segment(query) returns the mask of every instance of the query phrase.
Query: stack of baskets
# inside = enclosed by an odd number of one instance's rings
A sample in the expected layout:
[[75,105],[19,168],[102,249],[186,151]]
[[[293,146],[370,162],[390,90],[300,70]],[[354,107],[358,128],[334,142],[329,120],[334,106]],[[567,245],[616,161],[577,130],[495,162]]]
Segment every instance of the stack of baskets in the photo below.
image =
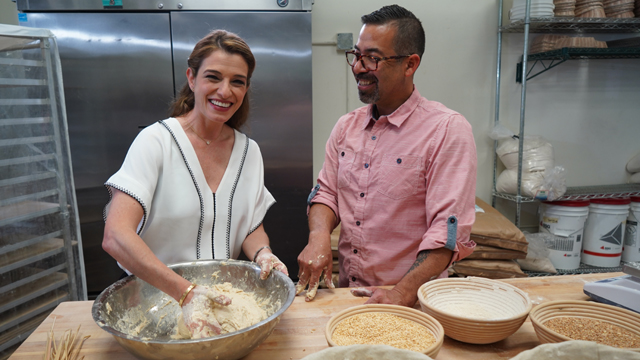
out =
[[607,48],[606,42],[596,40],[592,37],[564,37],[560,39],[555,43],[556,48],[562,48],[566,47],[573,48]]
[[553,50],[559,48],[555,45],[559,40],[565,37],[561,35],[547,34],[539,35],[531,42],[530,51],[528,51],[532,54],[544,52]]
[[[530,7],[530,17],[535,18],[550,17],[554,17],[554,5],[553,0],[531,0]],[[514,0],[512,7],[509,12],[509,17],[512,23],[525,18],[526,11],[527,0]]]
[[599,41],[591,37],[572,37],[548,34],[537,36],[532,42],[530,48],[530,53],[532,54],[559,49],[566,47],[571,48],[607,48],[607,43],[604,41]]
[[603,0],[576,0],[575,11],[575,16],[579,17],[592,18],[605,18],[606,16],[603,5]]
[[604,0],[603,7],[607,18],[631,18],[635,17],[634,8],[638,1],[630,0]]
[[559,17],[574,17],[575,15],[576,0],[554,0],[555,9],[554,10],[554,16]]

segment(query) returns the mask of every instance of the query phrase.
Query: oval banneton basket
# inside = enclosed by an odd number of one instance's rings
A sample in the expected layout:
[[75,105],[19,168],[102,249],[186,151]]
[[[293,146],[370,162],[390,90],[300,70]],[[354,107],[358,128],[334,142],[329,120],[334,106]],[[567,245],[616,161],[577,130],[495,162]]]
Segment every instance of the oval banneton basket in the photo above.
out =
[[361,305],[348,308],[334,315],[328,322],[325,329],[325,336],[329,345],[333,347],[338,345],[332,339],[333,332],[341,321],[353,315],[370,312],[380,312],[395,315],[415,322],[426,327],[432,333],[436,340],[434,344],[424,350],[423,353],[430,357],[435,359],[443,344],[444,340],[444,330],[441,324],[431,316],[412,308],[397,305],[379,304],[372,304],[368,305]]
[[[570,301],[561,300],[547,302],[537,306],[530,312],[530,318],[537,336],[541,343],[555,343],[572,340],[574,340],[550,329],[543,324],[549,320],[559,317],[570,317],[585,318],[607,322],[619,326],[632,332],[640,338],[640,314],[635,312],[618,307],[589,301]],[[640,348],[625,348],[625,350],[640,352]]]
[[[459,341],[475,344],[489,344],[505,339],[517,331],[526,319],[532,307],[528,294],[516,287],[500,281],[477,277],[449,278],[433,280],[422,285],[418,291],[418,297],[423,311],[432,316],[441,323],[447,336]],[[450,307],[456,307],[460,309],[468,309],[462,314],[453,314]],[[479,309],[485,311],[485,317],[479,316]]]

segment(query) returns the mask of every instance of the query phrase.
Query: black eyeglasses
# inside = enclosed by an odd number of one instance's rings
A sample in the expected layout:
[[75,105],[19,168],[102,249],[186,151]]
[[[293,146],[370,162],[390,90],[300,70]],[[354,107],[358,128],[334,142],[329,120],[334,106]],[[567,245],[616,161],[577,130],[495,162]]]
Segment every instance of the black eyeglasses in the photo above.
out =
[[381,61],[399,59],[411,56],[412,55],[403,55],[384,57],[379,57],[368,55],[364,55],[352,50],[345,52],[347,63],[353,67],[357,61],[360,61],[362,66],[369,71],[373,71],[377,70],[378,64]]

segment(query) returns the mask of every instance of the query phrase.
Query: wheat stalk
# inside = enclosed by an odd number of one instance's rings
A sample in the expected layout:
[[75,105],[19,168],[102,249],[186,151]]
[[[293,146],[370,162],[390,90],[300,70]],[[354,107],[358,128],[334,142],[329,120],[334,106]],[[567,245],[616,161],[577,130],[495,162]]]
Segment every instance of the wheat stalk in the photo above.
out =
[[47,343],[44,355],[44,360],[77,360],[81,348],[83,344],[91,335],[84,336],[81,340],[78,336],[81,326],[79,325],[75,333],[71,329],[67,329],[56,343],[54,329],[56,317],[54,317],[52,325],[47,336]]

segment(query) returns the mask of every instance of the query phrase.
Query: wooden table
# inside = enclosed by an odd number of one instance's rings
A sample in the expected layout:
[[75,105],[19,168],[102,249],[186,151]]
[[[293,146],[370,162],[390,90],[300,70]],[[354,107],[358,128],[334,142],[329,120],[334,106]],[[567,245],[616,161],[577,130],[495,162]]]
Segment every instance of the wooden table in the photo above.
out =
[[[273,332],[259,347],[243,359],[247,360],[270,359],[285,360],[299,359],[328,347],[324,334],[325,326],[331,316],[346,308],[364,303],[367,299],[353,297],[346,288],[331,290],[319,290],[314,301],[306,303],[301,295],[296,297],[289,309],[285,311]],[[87,360],[98,359],[136,359],[119,346],[111,335],[99,328],[94,322],[91,315],[92,301],[62,302],[18,349],[10,358],[14,360],[31,359],[42,359],[48,332],[55,316],[56,320],[55,326],[57,337],[66,329],[76,329],[81,323],[81,335],[92,335],[84,344],[81,353]],[[459,342],[446,337],[437,359],[455,360],[508,359],[525,350],[531,349],[540,344],[531,323],[528,319],[518,331],[505,340],[490,345],[475,345]],[[528,293],[534,305],[554,300],[585,300],[589,298],[583,293],[583,285],[588,282],[623,275],[622,273],[591,274],[539,277],[501,280],[520,288]]]

